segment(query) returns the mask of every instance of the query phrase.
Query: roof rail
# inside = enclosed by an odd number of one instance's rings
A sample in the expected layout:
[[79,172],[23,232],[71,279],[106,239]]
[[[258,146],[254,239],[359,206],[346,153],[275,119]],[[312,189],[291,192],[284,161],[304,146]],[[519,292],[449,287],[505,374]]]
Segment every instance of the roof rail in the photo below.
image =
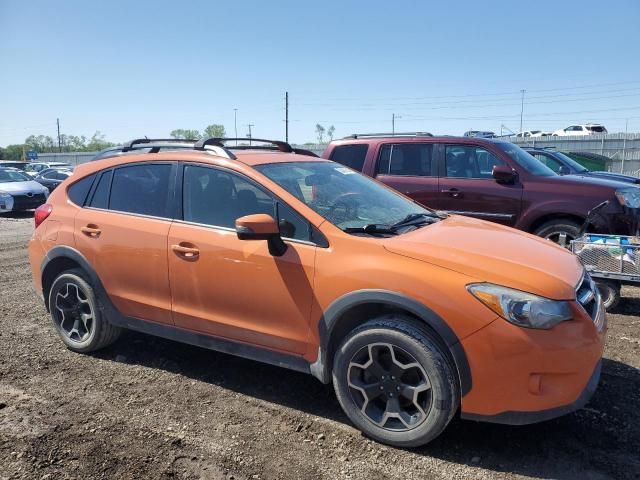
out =
[[273,145],[281,152],[286,153],[294,153],[294,150],[292,146],[286,142],[281,141],[253,138],[236,138],[210,137],[212,138],[202,139],[197,142],[194,148],[198,149],[205,145],[212,145],[223,146],[224,148],[243,149],[248,149],[261,148],[251,145],[245,145],[225,146],[223,142],[234,141],[244,141],[266,143]]
[[380,137],[434,137],[430,132],[399,132],[397,133],[369,133],[353,134],[343,138],[345,139],[369,138]]
[[[149,153],[157,153],[162,149],[167,149],[171,148],[173,143],[178,144],[192,143],[194,144],[192,148],[198,150],[205,150],[205,146],[209,146],[213,148],[207,149],[220,156],[235,160],[237,157],[220,142],[215,142],[214,139],[206,139],[201,147],[197,146],[204,141],[200,140],[190,139],[178,139],[174,138],[166,139],[156,139],[142,138],[140,139],[135,139],[125,143],[120,150],[124,153],[143,148],[149,148]],[[158,145],[158,144],[165,143],[169,145]],[[148,145],[148,147],[144,147],[144,145]]]

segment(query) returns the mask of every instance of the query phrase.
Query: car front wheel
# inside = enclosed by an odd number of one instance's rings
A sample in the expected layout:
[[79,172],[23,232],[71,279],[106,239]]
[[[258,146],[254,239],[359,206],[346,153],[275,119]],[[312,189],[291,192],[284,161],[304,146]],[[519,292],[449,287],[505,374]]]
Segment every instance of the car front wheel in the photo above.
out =
[[380,442],[399,447],[413,447],[426,444],[438,436],[448,424],[456,411],[459,403],[458,382],[452,365],[441,344],[426,327],[421,327],[412,318],[399,315],[386,315],[370,321],[357,328],[344,339],[334,356],[333,381],[337,397],[348,417],[364,434]]

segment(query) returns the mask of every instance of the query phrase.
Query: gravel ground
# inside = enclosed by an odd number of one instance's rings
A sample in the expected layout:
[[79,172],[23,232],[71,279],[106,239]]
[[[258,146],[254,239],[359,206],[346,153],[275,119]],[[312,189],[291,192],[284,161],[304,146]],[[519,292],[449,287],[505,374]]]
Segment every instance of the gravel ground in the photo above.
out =
[[140,334],[127,333],[113,346],[94,355],[77,355],[65,349],[50,327],[48,317],[32,286],[25,247],[34,221],[29,217],[0,217],[0,479],[115,478],[293,479],[492,478],[539,478],[580,479],[640,478],[640,291],[628,288],[622,292],[626,298],[609,318],[610,327],[601,383],[591,403],[582,410],[559,419],[532,426],[512,427],[454,420],[441,437],[428,446],[417,450],[393,449],[368,440],[351,426],[341,411],[330,386],[324,386],[310,376]]

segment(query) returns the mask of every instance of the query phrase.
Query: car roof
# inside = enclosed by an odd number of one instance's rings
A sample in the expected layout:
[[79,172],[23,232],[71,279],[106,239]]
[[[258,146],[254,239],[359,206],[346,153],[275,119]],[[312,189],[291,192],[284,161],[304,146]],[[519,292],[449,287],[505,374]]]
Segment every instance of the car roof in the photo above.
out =
[[386,136],[382,137],[345,138],[331,141],[330,145],[363,144],[368,144],[389,143],[390,141],[394,143],[442,143],[467,144],[488,143],[495,144],[508,142],[500,137],[496,138],[453,136],[414,136],[410,137],[406,136],[402,137],[396,136]]

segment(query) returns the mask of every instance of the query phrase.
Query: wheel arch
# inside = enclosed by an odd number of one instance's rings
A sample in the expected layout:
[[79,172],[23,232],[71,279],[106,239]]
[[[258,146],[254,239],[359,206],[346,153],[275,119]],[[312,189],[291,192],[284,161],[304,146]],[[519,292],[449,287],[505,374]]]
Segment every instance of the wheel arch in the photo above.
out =
[[526,229],[528,233],[533,233],[543,225],[548,222],[556,220],[569,220],[578,224],[578,225],[582,225],[584,223],[585,217],[577,214],[569,213],[551,213],[542,215],[531,221]]
[[441,342],[449,354],[457,371],[460,384],[460,393],[462,397],[471,390],[472,384],[471,372],[465,352],[457,336],[444,320],[432,310],[423,304],[411,298],[396,292],[378,289],[352,291],[335,300],[326,310],[319,323],[319,330],[320,342],[317,361],[310,366],[312,374],[325,383],[330,382],[333,359],[335,351],[341,340],[353,329],[369,320],[374,316],[395,312],[405,314],[415,319],[423,326],[429,329]]

